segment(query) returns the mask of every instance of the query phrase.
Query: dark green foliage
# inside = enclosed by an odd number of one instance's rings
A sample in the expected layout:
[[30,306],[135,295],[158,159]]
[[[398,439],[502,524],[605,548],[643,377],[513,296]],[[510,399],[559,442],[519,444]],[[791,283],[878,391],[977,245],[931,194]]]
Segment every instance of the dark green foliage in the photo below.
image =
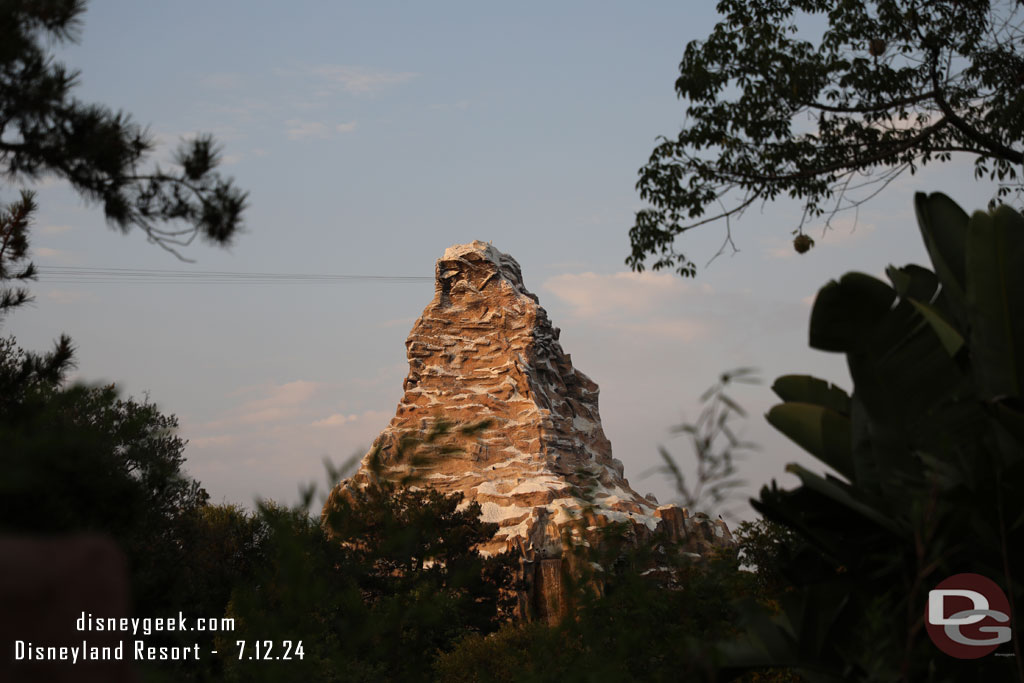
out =
[[211,505],[207,504],[193,510],[190,515],[182,519],[178,535],[185,559],[179,566],[173,601],[181,607],[186,606],[198,616],[222,616],[235,586],[252,576],[263,562],[270,531],[267,519],[262,515],[247,511],[235,505]]
[[665,557],[661,566],[673,568],[671,587],[646,572],[650,564],[648,558],[627,558],[611,570],[602,595],[581,600],[578,619],[566,621],[563,626],[570,641],[583,643],[582,655],[572,663],[578,671],[588,671],[588,676],[576,680],[615,681],[675,681],[683,679],[700,679],[714,669],[713,651],[706,645],[734,633],[736,615],[733,602],[748,591],[749,574],[739,572],[736,552],[727,549],[698,564],[684,558]]
[[799,539],[789,528],[765,519],[759,519],[753,522],[742,522],[732,533],[737,542],[740,562],[752,570],[752,581],[756,598],[775,608],[779,597],[785,593],[791,584],[785,573],[792,556],[797,550]]
[[66,533],[87,530],[112,534],[129,556],[138,609],[164,608],[182,560],[180,530],[207,500],[206,492],[182,473],[184,441],[175,435],[177,419],[160,413],[152,403],[119,398],[114,387],[64,386],[63,377],[71,347],[62,344],[54,354],[41,357],[21,351],[11,339],[0,340],[0,461],[5,475],[0,479],[0,528],[11,533]]
[[[480,507],[476,502],[459,509],[462,495],[445,496],[435,490],[416,490],[395,487],[383,482],[350,492],[350,497],[339,497],[333,509],[323,519],[333,540],[345,547],[348,560],[360,571],[358,581],[363,592],[370,600],[386,600],[395,595],[437,593],[451,589],[452,607],[464,612],[457,621],[458,627],[480,631],[489,630],[495,617],[495,605],[499,604],[499,589],[510,584],[507,562],[484,561],[474,549],[476,545],[490,540],[498,525],[479,521]],[[455,625],[441,620],[435,626],[439,636]]]
[[[225,617],[234,588],[251,580],[266,561],[270,534],[268,520],[262,515],[248,512],[234,505],[207,505],[195,507],[177,519],[173,531],[173,545],[165,549],[151,548],[146,551],[152,554],[148,567],[137,570],[151,573],[158,570],[163,579],[158,599],[136,605],[135,616],[175,615],[181,611],[187,619],[220,619]],[[147,662],[139,665],[142,680],[155,683],[165,681],[223,681],[226,656],[207,655],[198,660]],[[209,652],[218,637],[232,644],[230,629],[211,632],[155,632],[146,638],[147,646],[190,647],[198,643],[202,652]]]
[[814,243],[803,231],[806,220],[824,217],[826,226],[835,214],[868,200],[900,174],[961,152],[974,156],[976,177],[986,176],[1000,184],[993,202],[1021,193],[1020,171],[1024,156],[1024,56],[1019,37],[1022,26],[1021,5],[1014,0],[970,1],[893,0],[721,0],[716,8],[723,18],[707,39],[686,45],[675,90],[687,103],[687,122],[675,139],[662,138],[639,174],[638,191],[651,206],[638,212],[630,234],[632,252],[625,262],[641,271],[650,257],[652,269],[673,268],[683,275],[695,275],[696,265],[684,254],[675,251],[676,236],[701,225],[724,218],[727,234],[723,249],[731,243],[730,222],[748,208],[786,196],[804,203],[804,217],[794,231],[796,251],[806,252]]
[[1024,350],[1024,217],[1007,207],[969,217],[944,195],[916,195],[918,219],[936,272],[915,265],[887,270],[892,286],[857,272],[827,284],[819,293],[811,315],[810,342],[817,349],[845,352],[855,389],[852,396],[811,376],[781,377],[773,388],[785,402],[769,411],[769,421],[838,474],[818,475],[794,464],[788,468],[803,484],[791,492],[766,486],[755,506],[768,518],[789,528],[799,539],[780,560],[779,570],[794,586],[781,600],[782,613],[775,618],[749,615],[752,647],[731,652],[734,661],[798,665],[813,680],[1024,680],[1018,634],[1000,650],[1016,656],[964,661],[945,656],[926,637],[923,620],[927,591],[950,575],[968,571],[990,577],[1004,589],[1014,606],[1023,604],[1024,532],[1024,409],[1021,397]]
[[63,383],[66,372],[75,365],[72,359],[74,351],[69,337],[63,336],[55,345],[54,351],[42,355],[25,351],[18,346],[13,338],[0,339],[0,411],[13,415],[31,392],[39,392],[59,386]]
[[[20,200],[6,207],[0,208],[0,284],[10,280],[23,282],[35,278],[35,268],[28,260],[28,228],[36,206],[33,193],[23,190]],[[20,287],[11,288],[0,285],[0,320],[7,311],[27,302],[30,298],[27,289]]]
[[574,614],[555,627],[533,623],[511,625],[490,636],[470,636],[460,641],[455,649],[439,656],[435,665],[439,681],[654,681],[711,680],[715,674],[715,655],[710,643],[733,636],[738,625],[734,601],[755,595],[754,575],[740,570],[736,551],[726,549],[699,562],[683,556],[660,552],[655,545],[632,550],[610,548],[587,558],[603,565],[599,592],[584,572],[575,584]]
[[452,651],[440,654],[434,664],[435,680],[447,683],[528,683],[546,681],[566,681],[579,680],[583,672],[576,668],[584,661],[584,647],[563,629],[554,628],[539,623],[509,624],[505,625],[497,632],[488,636],[473,634],[460,641]]
[[[267,681],[290,680],[319,681],[364,679],[375,674],[372,667],[367,672],[360,669],[354,644],[337,634],[356,634],[365,612],[358,587],[344,577],[344,560],[337,548],[328,542],[320,526],[302,510],[282,508],[272,504],[261,504],[258,515],[269,531],[262,560],[251,576],[235,585],[226,615],[235,619],[235,631],[218,635],[215,641],[219,652],[224,652],[224,681]],[[284,640],[303,643],[303,657],[287,661],[249,661],[257,641],[272,640],[283,655]],[[237,640],[246,640],[245,659],[238,659]]]
[[[184,441],[176,435],[177,419],[160,413],[152,403],[119,398],[114,387],[65,386],[63,376],[70,363],[71,347],[65,338],[51,354],[40,356],[23,351],[10,339],[1,339],[0,348],[0,533],[47,535],[89,532],[106,534],[115,539],[128,558],[134,613],[145,618],[185,612],[189,618],[223,615],[233,583],[251,569],[260,537],[252,519],[232,509],[206,507],[207,492],[182,472]],[[216,680],[215,660],[179,665],[172,680]],[[153,635],[151,645],[192,644],[194,634]]]
[[[226,680],[250,681],[287,679],[321,681],[430,680],[432,660],[462,636],[494,632],[509,615],[514,588],[509,557],[482,558],[473,548],[492,537],[496,526],[479,521],[480,507],[475,503],[460,509],[461,496],[444,496],[435,491],[402,487],[381,479],[332,497],[321,525],[307,517],[304,504],[292,510],[262,505],[260,515],[270,530],[263,561],[252,578],[236,587],[228,614],[238,619],[238,631],[224,638],[226,650],[236,639],[304,642],[305,659],[280,662],[227,661]],[[422,444],[407,443],[412,454]]]

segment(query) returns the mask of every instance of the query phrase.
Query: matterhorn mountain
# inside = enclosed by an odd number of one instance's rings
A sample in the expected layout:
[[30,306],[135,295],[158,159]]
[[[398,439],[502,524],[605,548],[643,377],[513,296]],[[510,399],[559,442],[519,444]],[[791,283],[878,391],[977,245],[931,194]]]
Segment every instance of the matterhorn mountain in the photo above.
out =
[[[332,497],[377,475],[464,496],[464,504],[474,501],[480,504],[483,520],[500,525],[491,542],[479,550],[491,554],[510,550],[519,554],[528,594],[521,597],[525,611],[550,619],[562,612],[561,561],[572,547],[600,543],[600,528],[617,522],[635,545],[658,535],[699,555],[706,547],[733,543],[726,524],[672,505],[659,506],[653,496],[644,497],[631,488],[603,430],[599,413],[597,384],[573,366],[559,342],[559,329],[553,326],[537,297],[525,288],[518,262],[486,242],[477,242],[449,247],[435,265],[435,295],[414,325],[406,342],[409,370],[395,415],[381,433],[356,473],[333,490]],[[480,432],[451,429],[443,455],[417,459],[408,457],[403,444],[427,434],[441,421],[459,427],[488,422]]]

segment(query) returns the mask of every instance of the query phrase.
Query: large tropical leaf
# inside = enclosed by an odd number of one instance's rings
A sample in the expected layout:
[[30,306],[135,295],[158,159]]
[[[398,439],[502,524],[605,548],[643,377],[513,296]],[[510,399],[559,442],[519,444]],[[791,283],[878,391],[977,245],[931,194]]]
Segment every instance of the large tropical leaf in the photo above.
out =
[[975,213],[970,220],[967,244],[967,299],[971,332],[971,346],[976,378],[983,397],[1020,396],[1024,387],[1024,266],[1024,217],[1004,205],[992,215],[982,212]]
[[848,363],[856,391],[873,423],[873,438],[883,443],[898,443],[908,448],[913,447],[914,437],[934,416],[938,406],[961,391],[963,382],[962,372],[947,350],[940,337],[918,309],[911,303],[903,301],[884,318],[862,333],[869,340],[859,352],[848,353]]
[[934,272],[914,264],[909,264],[900,268],[889,265],[886,269],[886,273],[898,294],[901,298],[912,298],[922,301],[931,302],[939,287],[939,281]]
[[786,466],[786,471],[798,476],[804,486],[834,501],[894,534],[902,534],[899,524],[885,513],[858,499],[855,494],[854,489],[835,480],[826,479],[796,464],[792,463]]
[[909,297],[910,303],[920,312],[935,333],[950,356],[955,356],[965,344],[964,338],[956,328],[932,305]]
[[766,415],[768,422],[822,462],[852,481],[855,475],[851,447],[851,430],[849,417],[830,408],[810,403],[790,401],[774,406]]
[[844,390],[828,382],[809,375],[786,375],[777,378],[773,384],[772,389],[783,401],[795,401],[814,404],[822,406],[844,415],[848,415],[850,410],[850,397]]
[[924,242],[943,290],[961,320],[964,316],[966,296],[966,267],[965,262],[968,216],[953,200],[941,193],[926,194],[917,192],[914,202],[917,218]]
[[[1024,422],[1024,217],[1007,207],[969,217],[945,195],[917,195],[914,205],[935,273],[914,265],[886,270],[893,287],[864,274],[849,274],[821,289],[812,311],[810,337],[813,348],[845,352],[854,386],[850,396],[813,377],[794,375],[779,378],[773,389],[786,402],[767,413],[768,421],[849,481],[789,465],[802,484],[792,490],[764,487],[753,508],[796,533],[813,556],[788,561],[783,570],[796,589],[770,630],[766,621],[748,624],[749,643],[808,673],[839,674],[852,680],[884,680],[902,670],[907,680],[925,680],[926,672],[950,669],[934,680],[1008,680],[1002,661],[969,662],[954,671],[922,634],[920,621],[929,586],[954,573],[975,572],[1001,579],[1020,605],[1024,600],[1024,583],[1019,578],[1024,562]],[[820,587],[844,582],[850,593],[821,602]]]
[[877,278],[862,273],[850,272],[839,280],[828,283],[818,293],[811,313],[809,341],[811,347],[826,351],[854,352],[864,350],[870,339],[867,333],[889,311],[896,296],[895,290]]

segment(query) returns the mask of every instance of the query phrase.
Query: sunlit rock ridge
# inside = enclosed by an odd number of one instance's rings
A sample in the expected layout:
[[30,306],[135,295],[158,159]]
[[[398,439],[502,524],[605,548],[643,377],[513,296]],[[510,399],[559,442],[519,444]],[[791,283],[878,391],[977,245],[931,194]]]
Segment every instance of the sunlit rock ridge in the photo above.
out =
[[[481,550],[488,553],[515,550],[528,562],[561,557],[565,542],[587,544],[595,530],[612,522],[626,523],[638,543],[659,528],[674,540],[695,546],[729,539],[725,525],[700,516],[692,519],[677,506],[659,506],[652,496],[643,497],[631,488],[603,430],[598,408],[598,386],[575,367],[559,343],[559,329],[553,326],[537,297],[526,289],[517,260],[487,243],[476,241],[448,248],[436,264],[435,295],[413,327],[406,342],[409,370],[394,418],[376,440],[357,473],[338,487],[358,485],[371,475],[373,455],[378,459],[377,472],[390,479],[412,478],[415,485],[431,487],[446,493],[458,492],[481,506],[483,520],[500,525],[492,541]],[[413,460],[400,444],[410,436],[422,438],[440,419],[459,427],[489,420],[491,425],[478,434],[464,435],[454,429],[445,443],[458,447],[455,452]]]

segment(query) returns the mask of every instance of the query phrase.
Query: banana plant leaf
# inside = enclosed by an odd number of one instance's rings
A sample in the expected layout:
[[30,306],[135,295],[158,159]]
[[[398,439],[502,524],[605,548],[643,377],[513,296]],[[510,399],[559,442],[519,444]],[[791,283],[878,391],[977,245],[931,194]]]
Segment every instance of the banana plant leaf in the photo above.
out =
[[967,243],[967,301],[970,321],[972,358],[979,387],[983,397],[1020,396],[1024,387],[1024,267],[1024,217],[1004,205],[992,215],[977,211],[970,220]]
[[852,481],[855,475],[851,446],[851,430],[849,417],[830,408],[810,403],[790,401],[771,408],[766,416],[767,421],[791,439],[798,445],[843,476]]
[[906,299],[919,311],[931,327],[950,356],[955,356],[965,344],[964,338],[956,328],[932,305],[913,298]]
[[850,409],[850,397],[845,391],[835,385],[809,375],[785,375],[776,379],[772,386],[772,391],[784,401],[792,401],[815,404],[832,410],[843,415],[849,415]]
[[925,245],[939,280],[959,320],[966,319],[966,266],[965,262],[968,216],[952,199],[941,193],[926,194],[917,192],[914,202],[917,219]]
[[912,298],[922,301],[931,302],[938,292],[939,282],[934,272],[914,264],[909,264],[900,268],[889,265],[886,269],[886,273],[898,295],[902,298]]
[[786,471],[799,477],[803,485],[809,489],[829,498],[852,511],[860,515],[896,535],[901,535],[903,531],[897,522],[871,506],[857,499],[851,491],[851,487],[842,485],[838,482],[826,479],[794,463],[786,466]]
[[811,314],[809,339],[810,347],[825,351],[854,352],[865,350],[870,340],[867,331],[875,326],[889,311],[896,296],[895,290],[877,278],[862,273],[850,272],[839,280],[828,283],[818,293]]

